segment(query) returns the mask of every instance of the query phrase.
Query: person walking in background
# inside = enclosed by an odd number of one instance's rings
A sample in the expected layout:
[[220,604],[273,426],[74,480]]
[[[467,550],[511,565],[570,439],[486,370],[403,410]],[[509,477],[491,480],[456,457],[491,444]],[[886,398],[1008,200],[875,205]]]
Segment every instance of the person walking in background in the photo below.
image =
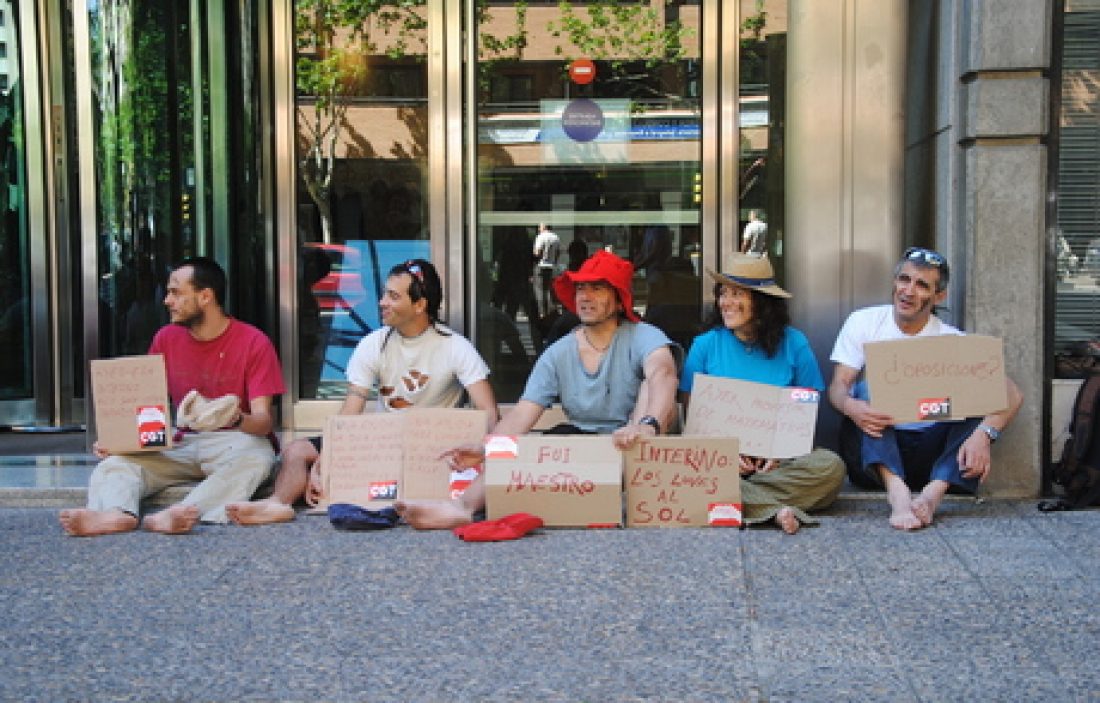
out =
[[552,290],[552,285],[561,249],[559,236],[548,227],[547,223],[540,223],[538,227],[538,233],[534,242],[533,253],[538,260],[537,267],[542,290],[542,308],[541,313],[544,317],[549,315],[555,306]]
[[757,210],[749,210],[749,220],[743,229],[740,252],[747,254],[760,257],[767,255],[767,224],[760,220]]

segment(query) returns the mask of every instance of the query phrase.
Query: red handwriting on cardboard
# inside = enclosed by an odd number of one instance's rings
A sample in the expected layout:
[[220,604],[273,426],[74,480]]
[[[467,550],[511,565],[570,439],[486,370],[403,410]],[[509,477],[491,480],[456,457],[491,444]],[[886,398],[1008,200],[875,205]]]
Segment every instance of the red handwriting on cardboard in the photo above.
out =
[[156,391],[158,384],[163,385],[163,362],[160,356],[147,359],[127,359],[127,363],[113,363],[121,360],[110,360],[103,362],[94,362],[93,385],[93,393],[96,401],[95,408],[97,420],[101,425],[106,420],[122,418],[129,420],[136,417],[137,406],[149,404],[158,397]]
[[528,491],[533,493],[541,491],[552,493],[562,493],[571,495],[582,496],[592,493],[595,488],[593,481],[586,479],[582,480],[576,473],[562,471],[551,474],[536,474],[531,472],[517,471],[511,471],[506,493]]
[[729,480],[737,480],[738,460],[735,441],[727,440],[730,445],[724,448],[712,445],[723,440],[708,440],[700,438],[666,438],[658,442],[640,440],[627,456],[630,523],[636,525],[687,525],[700,522],[692,519],[692,512],[704,508],[720,490],[720,474],[726,474]]
[[450,470],[445,461],[440,459],[441,454],[452,448],[481,442],[485,434],[487,419],[485,412],[469,410],[436,408],[432,409],[418,409],[405,414],[406,427],[404,449],[405,472],[430,476],[438,476],[443,483],[448,482]]
[[965,361],[965,362],[941,360],[927,361],[910,361],[900,362],[896,353],[892,358],[892,363],[882,377],[887,384],[894,385],[905,382],[924,381],[932,379],[961,380],[968,379],[987,380],[1002,370],[1001,360],[994,355],[983,360]]
[[387,413],[371,413],[359,416],[337,416],[329,419],[324,440],[325,464],[324,469],[328,486],[328,495],[333,502],[348,502],[362,504],[378,499],[379,495],[393,493],[383,487],[394,485],[400,480],[403,454],[403,424],[401,416]]

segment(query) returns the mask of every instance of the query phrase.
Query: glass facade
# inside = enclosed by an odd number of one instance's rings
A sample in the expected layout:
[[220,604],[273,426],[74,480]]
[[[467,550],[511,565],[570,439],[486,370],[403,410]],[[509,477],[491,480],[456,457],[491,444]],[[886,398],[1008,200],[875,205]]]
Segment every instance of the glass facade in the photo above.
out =
[[1054,247],[1056,284],[1054,342],[1056,356],[1055,375],[1077,376],[1100,357],[1100,157],[1100,41],[1100,0],[1066,0],[1062,41],[1058,160],[1057,169],[1057,218]]
[[32,315],[31,245],[27,206],[27,151],[24,100],[25,86],[22,76],[18,5],[0,4],[0,46],[5,47],[0,57],[0,336],[10,345],[7,352],[0,355],[0,402],[33,399],[35,357],[31,331]]
[[191,254],[218,258],[229,274],[228,310],[236,317],[269,326],[274,316],[267,301],[269,248],[261,206],[259,85],[256,11],[246,3],[218,2],[165,3],[148,0],[126,2],[95,0],[87,5],[96,189],[96,251],[99,315],[99,356],[145,353],[154,332],[168,320],[162,301],[168,272],[174,263]]
[[[602,248],[635,262],[634,298],[637,311],[687,347],[699,321],[701,261],[701,135],[702,105],[701,20],[699,3],[559,3],[550,7],[516,3],[495,3],[491,21],[478,25],[476,182],[477,186],[476,290],[477,346],[492,368],[498,397],[507,402],[517,400],[534,359],[547,345],[567,332],[578,321],[550,291],[552,279]],[[536,243],[551,242],[554,256],[536,256]]]
[[378,306],[390,268],[410,258],[430,258],[427,190],[428,148],[427,14],[423,3],[392,4],[362,3],[342,14],[330,0],[298,0],[294,5],[296,117],[297,213],[298,399],[343,398],[347,360],[360,339],[380,324]]

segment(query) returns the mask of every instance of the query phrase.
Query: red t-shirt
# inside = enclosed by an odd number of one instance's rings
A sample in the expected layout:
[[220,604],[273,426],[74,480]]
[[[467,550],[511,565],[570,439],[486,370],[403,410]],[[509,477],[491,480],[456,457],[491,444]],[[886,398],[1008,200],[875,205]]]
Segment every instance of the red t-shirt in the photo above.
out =
[[268,337],[254,326],[231,318],[229,327],[219,337],[208,341],[197,341],[184,326],[172,324],[163,327],[156,333],[149,349],[149,354],[164,354],[169,394],[176,406],[190,390],[196,389],[209,400],[231,393],[240,397],[242,412],[251,413],[250,400],[258,397],[279,395],[285,392],[280,363],[274,348]]

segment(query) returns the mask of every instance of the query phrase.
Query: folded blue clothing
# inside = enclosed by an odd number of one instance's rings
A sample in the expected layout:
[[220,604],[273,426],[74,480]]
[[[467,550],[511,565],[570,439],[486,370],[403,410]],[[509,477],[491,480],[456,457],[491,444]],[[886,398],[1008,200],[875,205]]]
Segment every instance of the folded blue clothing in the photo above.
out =
[[345,530],[373,530],[388,529],[396,526],[401,518],[393,507],[387,507],[380,510],[369,510],[353,504],[338,503],[329,505],[327,513],[330,521],[335,528]]

